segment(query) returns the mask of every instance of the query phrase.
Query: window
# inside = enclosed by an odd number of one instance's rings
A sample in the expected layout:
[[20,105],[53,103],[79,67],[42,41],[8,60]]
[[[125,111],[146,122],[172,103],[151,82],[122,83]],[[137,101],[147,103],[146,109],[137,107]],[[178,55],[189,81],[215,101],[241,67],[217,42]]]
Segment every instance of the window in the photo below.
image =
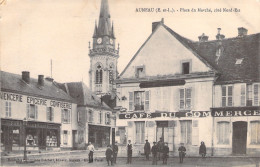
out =
[[180,106],[180,109],[191,109],[191,103],[192,97],[191,92],[192,94],[192,88],[187,88],[183,89],[180,89],[180,104],[179,102]]
[[102,84],[102,69],[100,63],[97,67],[96,72],[96,84]]
[[88,119],[89,122],[93,122],[93,111],[91,110],[89,110],[88,115],[89,116]]
[[11,117],[11,102],[7,102],[5,103],[6,105],[5,104],[6,117]]
[[230,125],[229,122],[218,122],[217,125],[217,140],[218,144],[229,144]]
[[253,100],[253,104],[254,106],[258,106],[259,104],[259,90],[260,84],[253,84],[253,98],[254,96]]
[[145,137],[145,123],[144,121],[140,122],[142,121],[138,122],[135,122],[136,132],[136,136],[135,140],[136,138],[136,143],[139,144],[144,143]]
[[27,118],[30,119],[36,119],[34,120],[38,119],[38,106],[37,105],[27,104]]
[[241,106],[245,106],[246,104],[246,85],[241,85]]
[[189,74],[190,72],[190,62],[183,62],[182,65],[182,74]]
[[251,144],[260,144],[260,121],[253,121],[249,124],[251,124]]
[[102,120],[103,116],[103,115],[101,111],[99,113],[99,123],[102,124],[103,118]]
[[158,141],[160,140],[161,137],[163,142],[168,142],[169,131],[168,126],[168,121],[157,121],[157,132],[156,141]]
[[54,109],[51,107],[47,107],[46,110],[47,121],[54,121]]
[[63,144],[66,145],[68,144],[68,132],[69,131],[65,130],[63,132]]
[[135,110],[134,111],[142,110],[140,111],[146,110],[147,112],[150,108],[150,91],[137,91],[133,92],[129,92],[129,110],[131,111]]
[[70,123],[70,110],[66,109],[62,109],[62,123]]
[[249,85],[248,83],[247,88],[247,92],[246,96],[247,94],[247,98],[246,105],[248,106],[252,106],[252,85]]
[[105,119],[105,123],[108,125],[110,125],[111,122],[110,113],[106,113]]
[[134,92],[134,106],[135,110],[144,110],[144,91],[137,91],[139,92]]
[[231,106],[233,106],[233,86],[222,86],[222,107]]
[[191,144],[191,140],[192,128],[192,121],[190,120],[185,121],[187,120],[183,121],[180,121],[181,129],[181,143],[187,144]]
[[145,70],[144,66],[137,66],[136,69],[136,76],[137,78],[141,78],[145,76]]

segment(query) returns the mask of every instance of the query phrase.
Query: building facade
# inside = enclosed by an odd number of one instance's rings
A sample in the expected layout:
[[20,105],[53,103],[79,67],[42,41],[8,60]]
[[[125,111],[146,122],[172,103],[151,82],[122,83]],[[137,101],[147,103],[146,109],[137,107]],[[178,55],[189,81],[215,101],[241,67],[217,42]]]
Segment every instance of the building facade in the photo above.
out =
[[108,0],[102,0],[101,3],[100,13],[98,25],[95,25],[93,37],[93,42],[92,49],[89,45],[90,68],[89,73],[89,77],[90,87],[91,91],[98,95],[105,94],[113,94],[115,91],[115,85],[114,81],[118,75],[117,68],[117,61],[119,57],[119,44],[117,50],[115,44],[116,44],[115,39],[114,28],[111,24],[109,8],[108,4]]
[[115,136],[115,118],[113,114],[112,109],[103,102],[102,99],[89,90],[85,84],[81,82],[72,82],[70,83],[66,83],[62,86],[65,92],[75,99],[77,103],[77,110],[78,138],[77,143],[75,149],[85,149],[88,143],[89,142],[93,143],[96,148],[106,147],[108,144],[112,144],[114,140]]
[[163,21],[152,23],[152,33],[131,60],[123,71],[119,76],[116,82],[120,98],[117,102],[117,106],[121,106],[127,110],[118,115],[116,137],[119,142],[124,145],[127,140],[131,140],[134,145],[134,154],[139,154],[143,152],[143,146],[146,139],[151,142],[162,140],[169,143],[170,150],[176,156],[178,152],[177,149],[180,143],[184,143],[187,150],[187,155],[198,155],[200,142],[204,141],[207,147],[207,154],[212,155],[251,154],[251,155],[259,153],[258,135],[260,135],[259,126],[259,48],[259,34],[249,35],[241,33],[240,27],[238,37],[225,39],[223,34],[220,34],[220,28],[215,40],[209,41],[206,35],[199,36],[199,41],[195,42],[181,36],[166,26]]
[[40,74],[38,80],[30,77],[30,72],[24,72],[20,75],[5,72],[1,71],[1,147],[2,151],[22,150],[25,142],[28,150],[60,150],[60,148],[72,148],[75,141],[74,131],[77,131],[77,126],[75,123],[74,119],[77,119],[76,110],[76,104],[71,97],[59,88],[51,78],[45,78]]

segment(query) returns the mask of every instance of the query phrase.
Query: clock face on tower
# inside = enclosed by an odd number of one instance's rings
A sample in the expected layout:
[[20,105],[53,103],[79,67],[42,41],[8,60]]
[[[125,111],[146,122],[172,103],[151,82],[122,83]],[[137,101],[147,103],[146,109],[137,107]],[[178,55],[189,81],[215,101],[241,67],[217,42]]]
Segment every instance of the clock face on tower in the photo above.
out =
[[110,43],[112,46],[113,42],[113,39],[110,39]]
[[101,44],[102,40],[102,38],[98,38],[97,41],[98,44]]

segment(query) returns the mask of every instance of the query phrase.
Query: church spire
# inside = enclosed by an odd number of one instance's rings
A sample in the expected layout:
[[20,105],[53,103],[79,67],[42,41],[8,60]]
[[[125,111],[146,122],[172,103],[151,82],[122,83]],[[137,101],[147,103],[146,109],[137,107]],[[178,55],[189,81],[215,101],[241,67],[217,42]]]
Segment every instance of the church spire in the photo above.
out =
[[108,0],[102,0],[101,3],[100,13],[98,26],[97,33],[98,36],[103,36],[107,35],[110,36],[111,34],[111,26],[110,15],[108,3]]
[[96,21],[95,20],[95,25],[93,37],[94,38],[98,37],[97,36],[97,30],[98,32],[97,27]]

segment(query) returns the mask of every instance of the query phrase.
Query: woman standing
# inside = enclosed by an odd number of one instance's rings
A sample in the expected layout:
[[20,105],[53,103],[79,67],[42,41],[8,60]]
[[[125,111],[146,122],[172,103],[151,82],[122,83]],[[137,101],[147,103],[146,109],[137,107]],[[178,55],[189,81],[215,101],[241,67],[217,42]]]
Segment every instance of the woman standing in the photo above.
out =
[[202,140],[199,150],[199,154],[202,155],[202,158],[205,158],[206,154],[206,147],[204,142]]

